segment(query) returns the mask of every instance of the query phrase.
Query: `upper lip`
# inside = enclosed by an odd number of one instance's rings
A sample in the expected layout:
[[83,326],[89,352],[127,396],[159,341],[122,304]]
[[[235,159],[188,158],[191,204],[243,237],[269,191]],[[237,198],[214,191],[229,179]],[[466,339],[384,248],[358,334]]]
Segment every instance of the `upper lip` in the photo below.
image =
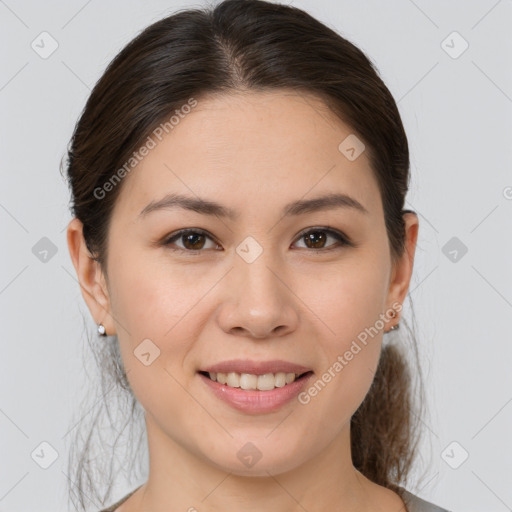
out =
[[220,362],[202,369],[200,370],[203,371],[213,373],[228,373],[233,372],[242,374],[243,373],[258,375],[261,375],[271,373],[279,373],[279,372],[300,374],[312,371],[311,369],[298,364],[282,360],[258,361],[237,359]]

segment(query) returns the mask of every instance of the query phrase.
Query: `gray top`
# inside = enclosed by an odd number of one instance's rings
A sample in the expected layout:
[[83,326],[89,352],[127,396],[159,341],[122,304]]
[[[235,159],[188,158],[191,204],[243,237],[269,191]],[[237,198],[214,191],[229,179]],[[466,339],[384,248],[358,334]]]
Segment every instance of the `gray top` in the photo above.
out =
[[[407,508],[407,512],[451,512],[446,509],[440,507],[430,502],[424,500],[408,491],[405,488],[401,487],[399,492]],[[124,497],[109,507],[99,512],[113,512],[137,490],[141,486],[139,486]]]
[[440,507],[430,502],[426,501],[403,488],[399,488],[401,489],[401,496],[403,500],[407,507],[408,512],[449,512],[448,510]]

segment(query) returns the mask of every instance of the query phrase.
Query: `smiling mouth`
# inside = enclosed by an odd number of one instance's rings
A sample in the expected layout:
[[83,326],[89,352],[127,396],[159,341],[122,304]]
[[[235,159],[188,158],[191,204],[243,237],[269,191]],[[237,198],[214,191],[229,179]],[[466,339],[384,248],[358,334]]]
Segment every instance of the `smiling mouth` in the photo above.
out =
[[268,373],[260,375],[245,373],[230,372],[228,373],[199,371],[199,373],[213,381],[227,386],[233,388],[238,388],[244,390],[250,390],[269,391],[278,388],[284,387],[313,373],[311,370],[300,374],[280,372],[276,373]]

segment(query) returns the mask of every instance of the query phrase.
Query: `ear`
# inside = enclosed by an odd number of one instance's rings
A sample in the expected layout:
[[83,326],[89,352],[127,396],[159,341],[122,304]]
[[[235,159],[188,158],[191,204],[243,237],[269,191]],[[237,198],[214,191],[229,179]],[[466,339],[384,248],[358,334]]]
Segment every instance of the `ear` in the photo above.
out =
[[[409,288],[413,267],[419,227],[419,221],[415,212],[407,211],[403,215],[405,226],[405,249],[403,255],[395,262],[390,281],[387,300],[388,308],[392,308],[393,303],[400,303],[402,306]],[[392,325],[398,324],[399,318],[399,312],[396,317],[392,320]],[[402,310],[397,308],[397,312]]]
[[107,335],[115,335],[115,326],[111,314],[111,308],[106,279],[99,263],[94,260],[86,245],[83,235],[83,225],[77,218],[73,218],[70,222],[67,229],[67,240],[69,252],[74,266],[81,289],[82,295],[95,322],[103,324],[106,330]]

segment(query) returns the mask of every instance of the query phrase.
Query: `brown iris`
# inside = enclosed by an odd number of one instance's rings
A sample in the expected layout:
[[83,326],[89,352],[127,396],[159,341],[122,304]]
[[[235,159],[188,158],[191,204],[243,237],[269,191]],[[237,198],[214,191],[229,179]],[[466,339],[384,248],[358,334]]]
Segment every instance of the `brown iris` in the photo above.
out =
[[[322,248],[324,245],[327,237],[325,233],[321,231],[312,231],[303,237],[308,248]],[[311,246],[309,245],[311,242]]]
[[182,235],[183,244],[187,249],[194,250],[199,250],[203,248],[205,241],[205,235],[200,233],[190,233]]

